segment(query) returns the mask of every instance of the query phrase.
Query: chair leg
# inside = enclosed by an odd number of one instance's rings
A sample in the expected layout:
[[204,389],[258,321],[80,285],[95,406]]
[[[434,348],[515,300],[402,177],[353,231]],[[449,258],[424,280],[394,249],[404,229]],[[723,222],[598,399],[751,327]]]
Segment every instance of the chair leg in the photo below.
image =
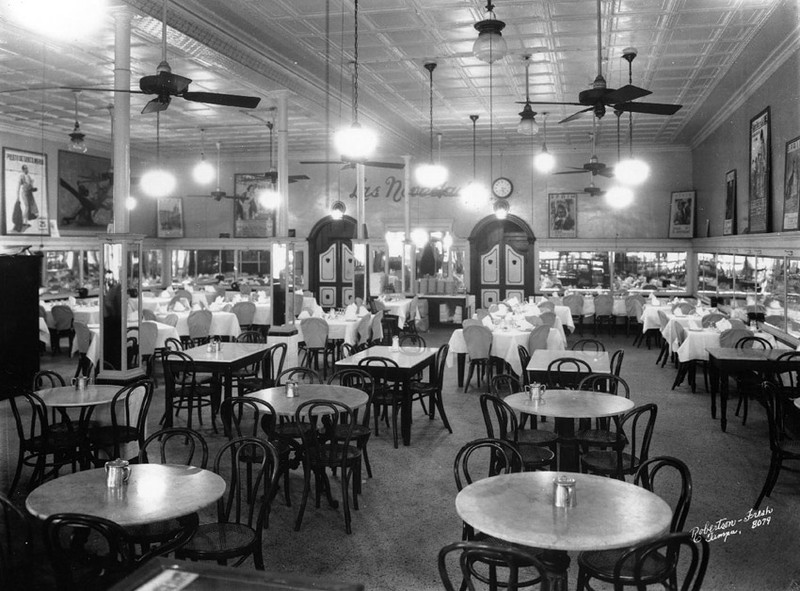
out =
[[392,407],[392,425],[394,448],[397,449],[398,447],[398,439],[397,424],[398,404],[393,402]]
[[[343,511],[345,522],[346,534],[352,534],[351,523],[351,517],[349,503],[348,478],[348,473],[352,478],[352,470],[348,470],[346,467],[342,469],[341,481],[342,497]],[[357,498],[354,493],[354,499]]]
[[467,378],[464,388],[464,392],[466,393],[467,391],[472,378],[475,367],[475,364],[472,362],[470,362],[469,367]]
[[295,531],[299,531],[300,529],[304,513],[310,492],[311,478],[311,471],[306,462],[303,462],[304,476],[304,486],[301,503],[295,523]]
[[371,478],[373,477],[369,460],[366,441],[362,444],[361,449],[364,462],[367,472],[368,477]]
[[[441,396],[441,392],[436,392],[438,393],[434,394],[436,406],[438,409],[444,425],[447,430],[452,434],[453,432],[448,420],[443,404]],[[433,403],[431,403],[431,407],[433,408]]]
[[14,477],[12,481],[11,486],[8,493],[9,498],[13,497],[16,488],[19,482],[22,471],[24,458],[24,453],[22,449],[20,449],[19,454],[17,465]]
[[781,467],[781,460],[774,454],[773,454],[767,476],[761,491],[753,507],[754,511],[758,509],[764,497],[770,496]]

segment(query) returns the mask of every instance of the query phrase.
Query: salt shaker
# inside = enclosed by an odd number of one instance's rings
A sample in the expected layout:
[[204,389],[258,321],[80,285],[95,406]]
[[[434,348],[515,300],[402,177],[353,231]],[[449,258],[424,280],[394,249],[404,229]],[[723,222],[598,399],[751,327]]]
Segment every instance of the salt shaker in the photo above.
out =
[[560,475],[553,481],[554,485],[554,506],[561,508],[573,507],[576,506],[576,500],[575,487],[576,481],[574,478],[564,475]]

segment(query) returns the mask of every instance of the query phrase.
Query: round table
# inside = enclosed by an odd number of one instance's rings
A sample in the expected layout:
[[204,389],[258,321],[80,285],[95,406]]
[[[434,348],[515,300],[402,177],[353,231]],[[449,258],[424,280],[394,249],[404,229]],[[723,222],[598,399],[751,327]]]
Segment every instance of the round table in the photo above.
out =
[[457,495],[455,503],[458,515],[476,530],[505,541],[549,550],[545,560],[554,589],[567,589],[568,551],[597,550],[623,548],[658,537],[669,529],[673,513],[667,503],[655,494],[626,482],[599,476],[583,474],[570,474],[576,481],[576,506],[568,508],[556,508],[553,504],[553,481],[559,473],[553,472],[528,472],[495,476],[480,480],[467,486]]
[[133,464],[127,485],[110,489],[106,485],[106,473],[103,468],[78,472],[59,477],[36,488],[26,499],[26,507],[30,513],[43,520],[55,513],[69,512],[86,514],[109,519],[124,527],[139,525],[174,519],[190,515],[214,502],[222,496],[226,487],[224,479],[211,471],[189,466],[153,464]]
[[299,395],[291,398],[286,397],[286,391],[285,386],[279,386],[248,393],[247,396],[265,401],[272,405],[278,415],[293,418],[297,409],[302,403],[312,399],[338,402],[346,405],[354,410],[367,404],[368,396],[365,392],[359,389],[330,384],[298,384]]
[[109,404],[120,390],[122,386],[114,385],[102,385],[90,384],[82,392],[72,385],[52,388],[46,388],[38,390],[35,393],[44,401],[47,406],[59,408],[79,408]]
[[[555,417],[555,431],[561,440],[566,441],[573,440],[575,432],[574,419],[613,417],[627,412],[635,406],[633,401],[622,396],[599,392],[574,390],[547,390],[544,396],[544,404],[529,400],[527,392],[514,393],[503,399],[514,409],[523,413]],[[579,472],[577,449],[573,446],[561,446],[559,456],[559,465],[562,470]]]

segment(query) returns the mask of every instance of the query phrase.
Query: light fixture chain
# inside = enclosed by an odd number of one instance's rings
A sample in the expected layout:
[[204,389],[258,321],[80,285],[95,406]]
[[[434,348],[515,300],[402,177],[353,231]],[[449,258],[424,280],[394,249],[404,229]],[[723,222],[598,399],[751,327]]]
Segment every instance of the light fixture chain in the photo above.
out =
[[433,146],[434,148],[433,139],[433,73],[434,65],[430,65],[428,68],[429,72],[430,87],[429,122],[429,129],[430,155],[431,163],[435,162],[433,155],[434,153]]
[[353,86],[353,116],[354,124],[358,124],[358,0],[355,0],[354,5],[354,63]]

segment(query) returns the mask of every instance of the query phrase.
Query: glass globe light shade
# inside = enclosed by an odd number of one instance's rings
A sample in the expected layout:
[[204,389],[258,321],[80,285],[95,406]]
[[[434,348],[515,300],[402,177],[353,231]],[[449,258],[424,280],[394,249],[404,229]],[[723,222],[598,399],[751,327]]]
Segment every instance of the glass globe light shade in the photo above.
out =
[[356,161],[361,160],[365,160],[371,156],[377,146],[377,136],[373,130],[361,127],[359,123],[354,123],[349,127],[338,130],[335,134],[334,139],[335,147],[343,159]]
[[642,160],[634,158],[621,160],[614,168],[614,175],[617,180],[627,185],[638,185],[645,181],[649,176],[650,168],[648,164]]
[[143,174],[140,180],[140,187],[147,196],[158,198],[167,196],[173,192],[176,186],[176,180],[174,175],[170,172],[161,168],[155,168],[147,171]]
[[543,147],[542,151],[534,156],[533,163],[536,170],[541,173],[548,174],[555,168],[556,161],[554,156],[547,151],[546,147]]
[[497,219],[502,220],[506,219],[509,211],[509,204],[505,201],[496,201],[493,207],[494,212]]
[[264,189],[258,193],[257,199],[260,206],[269,210],[277,209],[280,203],[281,198],[279,193],[273,189]]
[[522,112],[520,112],[521,119],[517,127],[517,132],[522,135],[530,136],[538,134],[539,130],[539,126],[535,119],[534,113],[529,105],[526,105]]
[[68,146],[69,151],[80,153],[86,153],[88,149],[85,143],[85,135],[80,130],[79,124],[76,120],[73,132],[69,134],[70,139]]
[[433,188],[442,185],[448,179],[448,170],[440,164],[426,163],[417,167],[415,171],[415,177],[417,182],[422,186],[426,188]]
[[126,205],[126,209],[130,211],[135,209],[138,203],[137,199],[136,198],[132,196],[128,196],[126,199],[125,203]]
[[452,235],[448,231],[443,238],[442,241],[443,246],[445,250],[448,250],[452,247],[453,241]]
[[214,181],[216,174],[214,166],[203,158],[201,161],[196,164],[193,170],[193,179],[199,184],[204,185],[209,184]]
[[606,203],[613,208],[618,209],[629,206],[633,202],[634,196],[632,189],[628,187],[616,185],[612,187],[606,192],[605,199]]
[[345,204],[341,201],[337,201],[331,205],[331,211],[330,216],[335,220],[341,220],[346,212],[346,208]]
[[473,45],[473,55],[478,59],[487,63],[492,63],[504,57],[508,50],[506,41],[502,36],[501,30],[506,26],[504,22],[494,19],[487,19],[474,24],[475,29],[479,31],[479,35]]
[[429,235],[427,231],[421,228],[417,228],[411,231],[411,239],[414,244],[419,248],[423,247],[427,244],[429,239]]
[[465,205],[471,208],[478,208],[489,201],[489,191],[484,185],[477,181],[472,181],[463,189],[462,196]]

